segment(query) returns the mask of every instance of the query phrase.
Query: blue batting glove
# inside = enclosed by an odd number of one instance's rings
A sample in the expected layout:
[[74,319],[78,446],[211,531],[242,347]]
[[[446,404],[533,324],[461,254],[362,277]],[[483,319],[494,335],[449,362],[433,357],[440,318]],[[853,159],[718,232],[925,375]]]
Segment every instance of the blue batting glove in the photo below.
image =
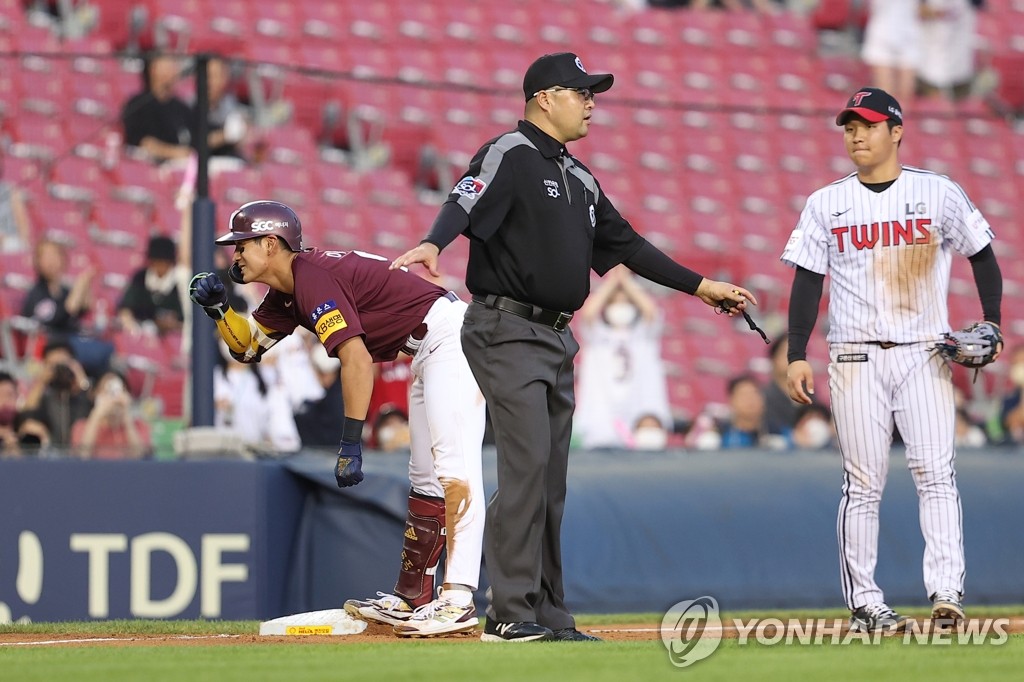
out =
[[340,448],[335,470],[335,474],[338,486],[343,488],[356,485],[364,479],[364,475],[361,469],[362,464],[361,445],[357,443],[348,443],[342,442]]
[[189,297],[197,304],[202,306],[207,315],[216,321],[224,318],[227,308],[227,294],[225,286],[216,273],[199,273],[193,277],[189,285]]

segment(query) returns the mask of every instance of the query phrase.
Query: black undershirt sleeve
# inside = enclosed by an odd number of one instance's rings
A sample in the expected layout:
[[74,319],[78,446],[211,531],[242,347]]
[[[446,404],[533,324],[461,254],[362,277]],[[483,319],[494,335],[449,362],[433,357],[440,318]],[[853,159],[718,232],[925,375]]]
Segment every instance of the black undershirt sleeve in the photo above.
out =
[[810,336],[816,322],[823,289],[824,276],[804,268],[798,266],[793,281],[790,299],[788,321],[788,349],[787,358],[789,363],[806,359],[806,351]]
[[469,227],[469,215],[455,202],[446,202],[442,206],[427,235],[420,243],[428,242],[435,245],[441,251],[453,241]]
[[705,277],[679,264],[647,241],[637,251],[637,252],[624,261],[625,265],[635,273],[655,283],[693,295]]
[[974,279],[978,290],[983,312],[983,319],[1001,325],[1001,303],[1003,284],[1000,269],[991,245],[987,246],[970,258]]

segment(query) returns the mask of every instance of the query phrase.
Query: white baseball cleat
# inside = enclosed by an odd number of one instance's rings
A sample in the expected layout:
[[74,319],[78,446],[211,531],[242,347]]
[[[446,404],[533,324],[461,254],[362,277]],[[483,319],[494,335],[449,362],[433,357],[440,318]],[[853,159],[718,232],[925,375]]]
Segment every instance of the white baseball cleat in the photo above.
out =
[[390,625],[398,625],[407,621],[414,613],[413,608],[402,598],[392,594],[377,592],[378,599],[357,600],[355,599],[347,600],[344,605],[344,610],[350,615],[365,621]]
[[476,628],[479,621],[472,601],[466,605],[458,605],[446,598],[443,591],[439,589],[439,595],[437,599],[416,609],[410,618],[394,627],[395,634],[406,637],[426,637],[470,631]]

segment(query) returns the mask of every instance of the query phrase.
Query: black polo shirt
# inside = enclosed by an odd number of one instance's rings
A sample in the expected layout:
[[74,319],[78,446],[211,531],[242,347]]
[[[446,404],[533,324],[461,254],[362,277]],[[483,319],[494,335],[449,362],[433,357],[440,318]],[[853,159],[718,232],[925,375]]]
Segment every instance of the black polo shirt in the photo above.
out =
[[[486,142],[470,163],[469,169],[450,194],[439,217],[458,215],[449,204],[456,204],[470,217],[466,235],[471,241],[466,283],[471,294],[505,296],[551,310],[570,312],[580,309],[590,291],[590,269],[602,275],[637,252],[646,242],[615,209],[588,168],[572,156],[564,146],[531,123],[520,120],[517,129]],[[432,234],[445,231],[442,225],[435,224]]]

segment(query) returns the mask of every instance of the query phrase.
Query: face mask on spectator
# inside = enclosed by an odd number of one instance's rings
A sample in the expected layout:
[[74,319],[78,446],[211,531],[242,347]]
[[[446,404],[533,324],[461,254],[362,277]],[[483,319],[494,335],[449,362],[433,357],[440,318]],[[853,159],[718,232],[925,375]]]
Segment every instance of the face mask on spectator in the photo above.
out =
[[618,327],[626,327],[632,324],[637,318],[638,312],[635,306],[627,302],[610,303],[605,310],[605,315],[608,322],[611,326]]
[[822,419],[810,419],[801,426],[803,446],[810,449],[817,449],[826,446],[830,441],[832,436],[830,425]]
[[667,434],[663,429],[656,427],[643,427],[636,430],[634,434],[634,448],[640,450],[662,450],[666,447],[667,441]]

